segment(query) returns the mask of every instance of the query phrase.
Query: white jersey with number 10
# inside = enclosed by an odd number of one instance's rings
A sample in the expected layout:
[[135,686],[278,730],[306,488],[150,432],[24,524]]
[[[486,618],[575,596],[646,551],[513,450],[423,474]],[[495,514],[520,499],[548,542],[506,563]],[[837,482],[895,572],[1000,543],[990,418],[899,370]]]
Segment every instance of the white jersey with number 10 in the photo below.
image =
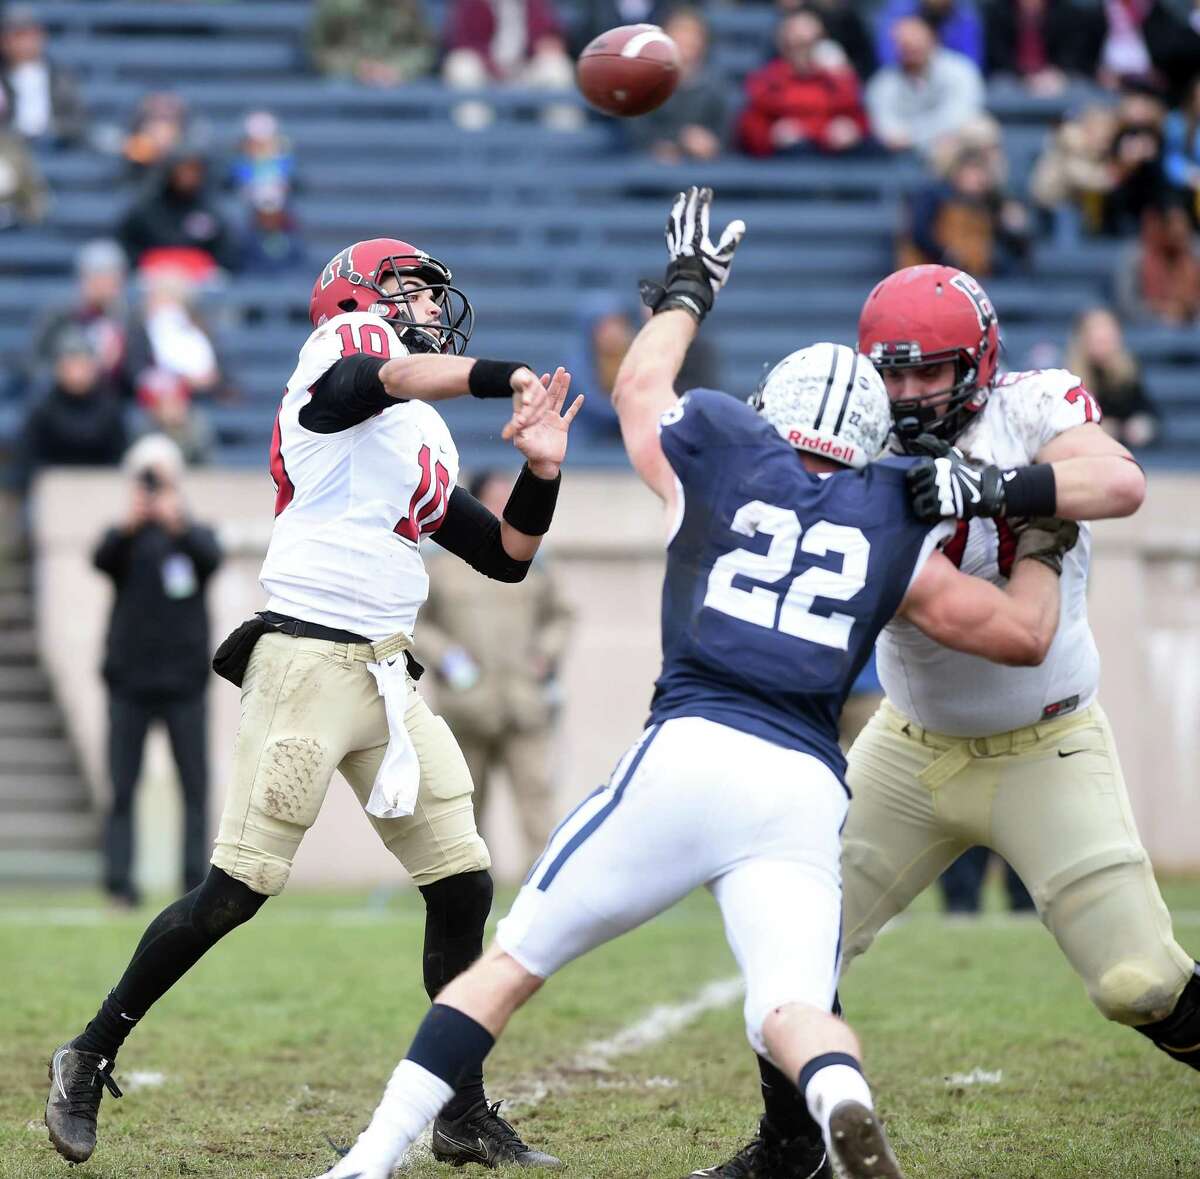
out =
[[[1057,634],[1043,664],[1032,668],[1003,666],[941,646],[901,618],[894,621],[881,633],[877,646],[878,675],[889,701],[900,711],[928,730],[960,737],[983,737],[1020,728],[1088,706],[1098,692],[1099,658],[1087,617],[1086,593],[1090,554],[1090,531],[1084,523],[1076,546],[1065,556],[1061,581],[1061,618]],[[1039,370],[1009,374],[997,381],[982,411],[955,443],[975,465],[996,464],[1003,468],[1029,465],[1046,444],[1069,428],[1100,420],[1100,410],[1077,376],[1065,370]],[[1017,540],[1005,519],[961,521],[956,534],[942,549],[963,571],[1004,586],[1010,573]]]
[[259,580],[270,597],[268,609],[322,625],[352,631],[376,642],[397,632],[412,636],[418,612],[428,593],[428,578],[418,544],[441,523],[458,473],[458,454],[444,421],[428,403],[399,401],[361,423],[334,433],[316,433],[300,424],[299,413],[313,398],[312,387],[342,357],[358,353],[386,359],[407,354],[391,325],[372,313],[350,313],[333,318],[313,332],[302,348],[277,416],[271,448],[271,473],[276,489],[276,520]]

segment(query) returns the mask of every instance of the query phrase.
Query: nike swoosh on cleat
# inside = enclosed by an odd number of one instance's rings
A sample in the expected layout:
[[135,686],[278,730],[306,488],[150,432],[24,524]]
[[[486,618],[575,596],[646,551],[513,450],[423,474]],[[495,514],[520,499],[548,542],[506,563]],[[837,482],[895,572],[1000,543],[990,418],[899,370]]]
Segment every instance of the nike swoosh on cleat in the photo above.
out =
[[60,1064],[62,1058],[67,1049],[59,1049],[55,1054],[52,1063],[52,1070],[55,1083],[64,1101],[68,1099],[61,1077]]
[[443,1131],[438,1131],[438,1137],[448,1144],[464,1151],[486,1162],[489,1157],[481,1138],[477,1138],[474,1145],[454,1139]]
[[1079,753],[1088,752],[1084,749],[1077,749],[1079,750],[1065,751],[1059,750],[1057,755],[1061,758],[1069,757]]

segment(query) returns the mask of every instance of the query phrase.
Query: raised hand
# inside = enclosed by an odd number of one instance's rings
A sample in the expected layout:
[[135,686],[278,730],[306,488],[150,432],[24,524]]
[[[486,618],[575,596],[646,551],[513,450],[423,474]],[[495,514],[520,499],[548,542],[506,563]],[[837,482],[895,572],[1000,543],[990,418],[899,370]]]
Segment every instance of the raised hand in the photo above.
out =
[[727,281],[735,252],[746,230],[745,222],[736,219],[727,225],[716,244],[711,241],[709,225],[713,194],[711,189],[694,186],[676,196],[667,221],[666,240],[669,260],[663,283],[642,282],[641,298],[655,313],[673,309],[685,310],[700,322],[712,307],[715,297]]
[[511,418],[501,431],[502,439],[511,440],[522,430],[537,422],[549,407],[551,396],[548,385],[539,380],[532,370],[522,367],[513,372],[510,382],[513,392],[513,412]]
[[565,457],[570,426],[584,402],[584,395],[577,396],[566,411],[562,412],[571,385],[571,374],[560,366],[553,375],[544,374],[539,383],[547,397],[546,406],[538,417],[512,434],[513,444],[525,457],[533,474],[550,480],[556,476]]

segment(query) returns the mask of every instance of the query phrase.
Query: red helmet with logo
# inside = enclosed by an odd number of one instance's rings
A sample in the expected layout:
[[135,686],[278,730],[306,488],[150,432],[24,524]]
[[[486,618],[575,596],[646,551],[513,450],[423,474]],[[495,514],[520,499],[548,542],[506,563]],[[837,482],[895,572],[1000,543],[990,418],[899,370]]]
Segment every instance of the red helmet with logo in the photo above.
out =
[[[412,352],[462,353],[472,333],[474,312],[470,302],[460,289],[451,285],[451,270],[441,262],[403,240],[388,238],[377,238],[353,243],[334,256],[315,280],[310,301],[310,317],[314,327],[347,312],[371,312],[393,321],[403,344]],[[422,291],[430,291],[442,312],[439,321],[417,323],[410,307],[411,296]],[[382,284],[389,278],[396,279],[396,290],[387,292]],[[405,279],[416,279],[420,285],[405,287]]]
[[903,446],[925,432],[953,441],[985,404],[999,361],[999,325],[993,305],[980,284],[966,272],[943,265],[920,265],[899,270],[880,282],[868,296],[859,318],[858,347],[882,373],[895,368],[925,366],[949,361],[955,364],[954,384],[945,390],[919,399],[892,401],[893,429]]

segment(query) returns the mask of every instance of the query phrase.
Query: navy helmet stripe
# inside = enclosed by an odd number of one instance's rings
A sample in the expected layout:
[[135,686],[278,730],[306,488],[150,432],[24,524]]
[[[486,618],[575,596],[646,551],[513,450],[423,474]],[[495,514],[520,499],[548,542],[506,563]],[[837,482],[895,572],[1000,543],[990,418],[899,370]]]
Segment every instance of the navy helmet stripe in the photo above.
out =
[[847,408],[853,395],[858,366],[861,355],[855,350],[854,358],[848,382],[844,393],[842,402],[832,433],[836,436],[840,434]]
[[820,430],[822,421],[835,377],[840,356],[839,349],[833,348],[833,360],[820,406],[813,425],[813,430]]
[[619,804],[628,785],[661,727],[655,724],[647,733],[632,759],[609,801],[570,839],[546,870],[537,884],[538,890],[545,891],[573,854],[603,823]]

